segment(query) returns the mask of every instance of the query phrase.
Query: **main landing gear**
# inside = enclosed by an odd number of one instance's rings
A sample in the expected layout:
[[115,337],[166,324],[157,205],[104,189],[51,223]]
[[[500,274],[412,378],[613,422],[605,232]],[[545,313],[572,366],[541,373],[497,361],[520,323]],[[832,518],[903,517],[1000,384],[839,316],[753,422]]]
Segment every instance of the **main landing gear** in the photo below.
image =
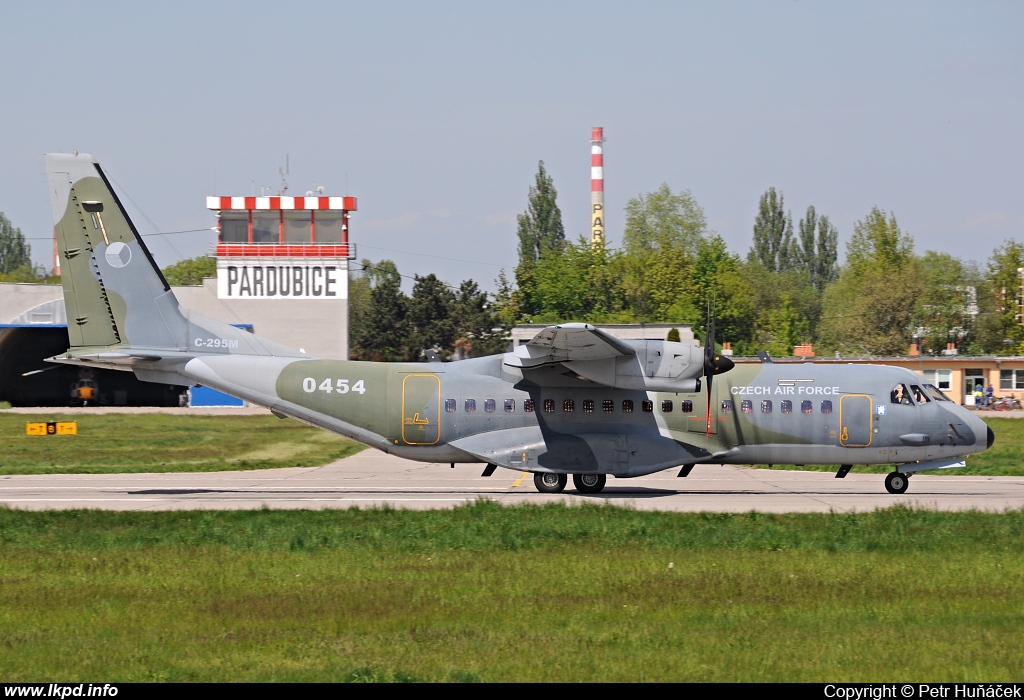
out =
[[886,476],[885,481],[885,486],[887,491],[892,494],[902,494],[907,491],[909,484],[909,474],[893,472]]
[[573,474],[573,483],[578,492],[586,494],[595,494],[601,492],[605,486],[607,477],[603,474]]
[[[566,474],[544,473],[535,473],[534,482],[538,491],[542,493],[560,493],[565,489],[568,480]],[[573,482],[577,491],[586,494],[595,494],[601,492],[606,484],[606,474],[573,474]]]
[[559,493],[563,491],[567,483],[567,477],[565,474],[545,473],[535,473],[534,478],[535,485],[538,491],[542,493]]

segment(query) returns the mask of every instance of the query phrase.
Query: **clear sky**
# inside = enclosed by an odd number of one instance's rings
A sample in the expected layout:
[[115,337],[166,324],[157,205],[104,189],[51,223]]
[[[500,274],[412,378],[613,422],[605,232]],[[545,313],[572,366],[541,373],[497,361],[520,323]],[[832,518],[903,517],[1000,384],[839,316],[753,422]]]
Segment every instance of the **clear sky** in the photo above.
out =
[[[567,234],[575,237],[589,230],[589,129],[604,126],[609,244],[620,242],[626,200],[665,184],[691,191],[733,251],[746,255],[759,197],[770,185],[782,190],[796,220],[811,203],[838,224],[842,245],[872,205],[893,212],[920,252],[932,248],[983,262],[1005,237],[1024,238],[1024,2],[779,2],[407,2],[312,3],[94,2],[12,3],[4,9],[0,35],[0,209],[31,239],[34,260],[50,267],[52,229],[42,157],[46,151],[91,152],[138,208],[126,201],[143,234],[209,228],[215,220],[205,206],[205,195],[246,195],[280,187],[279,169],[290,156],[289,195],[316,188],[359,197],[351,231],[360,257],[394,259],[404,275],[435,273],[452,283],[471,277],[490,290],[500,269],[516,266],[515,221],[542,158],[555,181]],[[210,231],[147,238],[160,265],[207,252],[215,234]]]

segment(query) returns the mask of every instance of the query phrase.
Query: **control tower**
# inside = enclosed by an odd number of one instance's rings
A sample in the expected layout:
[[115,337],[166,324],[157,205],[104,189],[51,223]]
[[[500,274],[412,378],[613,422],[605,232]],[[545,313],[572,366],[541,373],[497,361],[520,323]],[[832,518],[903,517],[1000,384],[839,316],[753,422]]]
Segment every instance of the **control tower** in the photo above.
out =
[[348,263],[355,258],[355,246],[349,242],[349,219],[358,206],[355,197],[319,196],[209,196],[205,205],[216,214],[218,238],[215,248],[217,280],[207,280],[203,288],[174,288],[183,305],[228,322],[251,325],[255,333],[298,348],[323,359],[348,359]]

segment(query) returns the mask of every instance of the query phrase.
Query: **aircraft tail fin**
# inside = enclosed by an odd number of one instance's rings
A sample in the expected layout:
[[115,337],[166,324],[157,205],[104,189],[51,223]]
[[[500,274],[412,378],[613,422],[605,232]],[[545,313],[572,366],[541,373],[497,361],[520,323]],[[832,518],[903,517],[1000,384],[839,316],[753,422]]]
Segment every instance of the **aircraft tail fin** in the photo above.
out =
[[69,353],[58,361],[75,362],[90,357],[92,361],[117,366],[136,364],[140,357],[148,359],[193,356],[204,354],[234,354],[295,357],[310,356],[227,324],[201,316],[181,307],[168,283],[98,163],[89,154],[69,154],[47,154],[45,158],[68,323]]
[[170,287],[97,162],[88,154],[47,154],[45,158],[68,322],[70,348],[99,347],[136,347],[184,349],[187,339],[187,321],[181,313]]

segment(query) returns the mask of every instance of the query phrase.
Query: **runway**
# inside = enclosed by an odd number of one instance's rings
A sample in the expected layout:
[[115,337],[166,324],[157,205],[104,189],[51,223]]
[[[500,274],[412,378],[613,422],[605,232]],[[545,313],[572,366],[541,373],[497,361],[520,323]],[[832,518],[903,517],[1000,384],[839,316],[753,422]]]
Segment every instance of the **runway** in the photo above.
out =
[[412,509],[449,508],[484,498],[505,504],[530,503],[608,503],[646,510],[736,512],[862,512],[898,504],[945,510],[977,509],[991,511],[1024,508],[1024,477],[913,476],[908,493],[895,497],[884,490],[883,475],[850,473],[845,479],[835,479],[832,473],[756,469],[727,466],[696,466],[687,478],[676,478],[676,469],[636,479],[609,479],[605,491],[597,495],[580,495],[570,486],[561,494],[538,494],[531,475],[499,468],[490,478],[480,476],[484,465],[427,464],[407,461],[370,449],[322,467],[205,473],[82,475],[0,475],[0,505],[31,510],[85,508],[116,510],[252,509],[310,509],[389,506]]

